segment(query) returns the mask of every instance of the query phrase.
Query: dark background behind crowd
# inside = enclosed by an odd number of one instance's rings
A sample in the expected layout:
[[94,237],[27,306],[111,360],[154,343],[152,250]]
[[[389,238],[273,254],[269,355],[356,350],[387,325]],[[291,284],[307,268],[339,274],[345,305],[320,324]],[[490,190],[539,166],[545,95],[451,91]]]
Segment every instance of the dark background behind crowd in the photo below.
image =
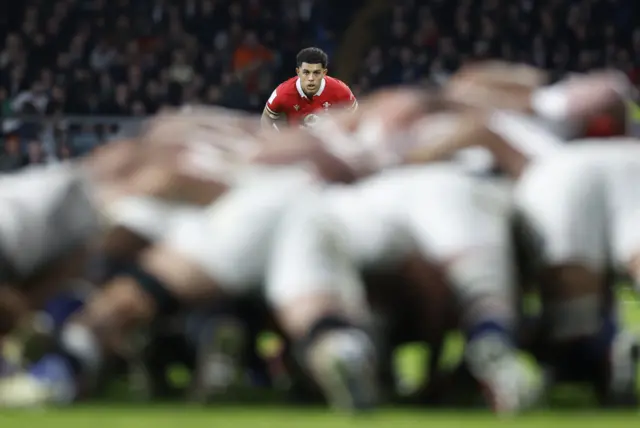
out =
[[[259,112],[274,87],[294,73],[296,51],[307,46],[319,46],[331,56],[330,73],[351,84],[357,96],[385,85],[419,81],[441,83],[467,60],[483,58],[502,58],[548,68],[555,75],[604,67],[615,67],[624,71],[636,85],[640,85],[640,2],[634,0],[208,0],[24,0],[6,3],[0,18],[0,113],[2,117],[0,170],[10,171],[31,163],[43,163],[80,155],[126,131],[126,122],[102,116],[144,117],[164,107],[190,103],[203,103]],[[34,116],[48,116],[52,121],[32,120]]]

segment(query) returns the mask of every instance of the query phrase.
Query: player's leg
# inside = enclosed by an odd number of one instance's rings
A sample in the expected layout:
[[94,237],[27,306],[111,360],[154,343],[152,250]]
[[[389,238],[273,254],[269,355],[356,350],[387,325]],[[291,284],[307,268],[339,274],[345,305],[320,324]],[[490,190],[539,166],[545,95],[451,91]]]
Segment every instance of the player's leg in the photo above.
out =
[[607,280],[606,272],[609,258],[608,235],[609,208],[607,200],[607,187],[602,169],[599,165],[600,152],[592,152],[586,147],[577,147],[535,164],[526,172],[516,189],[516,203],[525,223],[538,244],[541,257],[539,280],[543,304],[542,323],[546,326],[547,342],[545,348],[551,352],[547,359],[556,376],[571,379],[586,377],[592,380],[595,366],[605,359],[616,330],[615,321],[611,316],[603,317],[608,311],[605,299]]
[[409,376],[402,376],[393,368],[393,353],[400,345],[421,343],[428,347],[429,355],[424,365],[425,372],[429,374],[413,393],[410,401],[423,404],[440,402],[447,394],[440,382],[446,369],[440,371],[445,338],[449,332],[456,330],[458,325],[457,306],[452,291],[440,267],[426,260],[418,254],[411,254],[397,269],[386,271],[373,270],[365,276],[368,297],[379,337],[378,343],[387,358],[381,359],[380,370],[386,383],[383,387],[400,393],[407,392],[407,386],[413,389],[416,379]]
[[[80,381],[90,388],[97,379],[106,358],[111,354],[125,354],[137,329],[146,327],[158,316],[164,314],[170,315],[180,304],[179,294],[169,291],[164,279],[143,261],[139,264],[132,264],[109,281],[93,296],[89,299],[85,307],[62,327],[59,338],[58,351],[46,356],[33,367],[27,375],[11,384],[1,384],[0,389],[4,395],[10,390],[22,391],[11,395],[12,401],[3,404],[13,406],[26,406],[47,403],[64,404],[74,400],[78,393],[77,386]],[[180,261],[176,259],[175,254],[162,248],[151,247],[143,256],[153,257],[163,255],[171,258],[172,269],[191,270]],[[193,282],[196,276],[193,275],[186,280]]]
[[76,398],[75,382],[80,378],[89,379],[89,383],[96,380],[106,354],[125,350],[134,331],[145,327],[159,315],[169,315],[182,304],[188,304],[200,298],[216,296],[216,285],[202,269],[179,251],[183,246],[191,251],[200,249],[202,239],[207,239],[207,225],[204,212],[200,210],[183,216],[165,242],[148,248],[140,256],[139,261],[130,261],[94,295],[90,298],[85,307],[62,328],[59,340],[60,351],[44,358],[31,372],[27,379],[24,398],[14,394],[15,404],[26,405],[40,401],[65,402]]
[[[622,140],[619,145],[610,140],[604,143],[610,155],[600,157],[606,178],[609,213],[609,232],[612,246],[611,255],[614,266],[628,273],[637,285],[640,278],[638,263],[640,259],[640,235],[637,228],[638,219],[640,219],[640,193],[638,189],[640,182],[640,148],[637,141]],[[637,406],[638,400],[636,384],[638,365],[640,358],[640,339],[633,330],[628,331],[621,325],[619,330],[613,339],[608,353],[607,366],[601,391],[605,404],[614,405]],[[616,313],[615,306],[622,302],[615,302],[615,293],[612,312]]]
[[25,298],[25,296],[16,289],[5,285],[0,286],[0,338],[16,329],[19,325],[21,320],[26,319],[29,313],[29,305]]
[[508,191],[460,173],[453,169],[433,167],[417,174],[415,182],[411,184],[415,190],[414,197],[407,207],[408,221],[422,254],[442,266],[453,289],[461,309],[461,326],[467,338],[465,358],[473,374],[489,393],[490,403],[497,412],[512,412],[526,409],[537,397],[537,390],[528,377],[525,368],[518,360],[515,349],[515,306],[512,249],[509,231],[510,209]]
[[4,208],[0,216],[0,232],[1,240],[0,269],[2,286],[6,288],[7,302],[16,301],[2,310],[7,328],[23,321],[18,319],[25,314],[18,308],[41,309],[50,296],[54,295],[65,282],[82,274],[89,241],[99,233],[98,210],[93,199],[91,183],[77,167],[70,165],[57,165],[42,167],[32,167],[3,179],[0,199]]
[[344,409],[360,409],[372,407],[378,400],[375,382],[375,355],[373,345],[365,330],[369,320],[362,282],[349,252],[345,250],[337,223],[327,212],[328,197],[322,193],[311,193],[290,208],[280,223],[274,244],[267,282],[267,297],[285,334],[292,340],[299,360],[322,389],[327,399],[333,406]]
[[640,204],[638,200],[640,194],[637,190],[638,174],[637,158],[640,151],[640,140],[634,139],[624,139],[622,144],[616,144],[616,147],[610,150],[618,150],[618,159],[612,160],[616,163],[607,167],[607,178],[608,186],[611,190],[610,197],[614,207],[612,222],[613,258],[618,267],[628,271],[635,283],[637,288],[640,283],[640,234],[634,226],[640,214]]

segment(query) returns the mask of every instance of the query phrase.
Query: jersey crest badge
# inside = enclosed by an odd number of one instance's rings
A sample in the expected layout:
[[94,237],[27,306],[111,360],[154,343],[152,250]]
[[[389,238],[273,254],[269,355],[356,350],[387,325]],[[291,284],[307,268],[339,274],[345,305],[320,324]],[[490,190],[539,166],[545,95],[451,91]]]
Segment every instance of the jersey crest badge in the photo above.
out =
[[300,107],[299,105],[295,105],[293,106],[296,111],[299,111]]

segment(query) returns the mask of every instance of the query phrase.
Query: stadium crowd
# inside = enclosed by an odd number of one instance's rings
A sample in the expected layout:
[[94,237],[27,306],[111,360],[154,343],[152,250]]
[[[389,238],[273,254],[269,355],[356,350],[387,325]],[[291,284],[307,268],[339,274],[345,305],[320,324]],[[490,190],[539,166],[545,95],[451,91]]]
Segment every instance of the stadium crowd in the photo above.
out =
[[[292,75],[294,54],[303,46],[316,45],[332,56],[347,25],[362,2],[280,0],[267,6],[259,0],[188,0],[179,5],[167,1],[31,0],[11,4],[0,20],[0,31],[4,42],[0,56],[0,115],[85,115],[144,116],[181,103],[203,103],[259,112],[275,84]],[[355,95],[386,85],[424,80],[441,83],[467,59],[487,57],[520,61],[553,70],[556,75],[605,66],[622,69],[640,86],[640,7],[632,0],[521,1],[505,3],[498,0],[477,1],[393,1],[391,14],[383,14],[369,29],[378,35],[352,85]],[[118,126],[64,126],[64,122],[43,132],[38,124],[4,119],[2,134],[4,152],[0,162],[1,170],[11,170],[22,165],[78,155],[117,135]]]
[[411,0],[393,1],[392,14],[383,16],[378,39],[366,56],[355,88],[365,91],[385,85],[426,80],[441,83],[469,59],[498,58],[510,61],[521,62],[551,70],[557,78],[571,71],[577,72],[597,68],[612,67],[625,71],[634,83],[640,85],[640,5],[632,0],[575,0],[567,1],[545,0],[540,1],[528,0],[509,1],[493,0],[476,1],[470,0],[434,0],[426,2]]
[[[338,1],[303,1],[217,0],[192,0],[175,3],[164,0],[143,1],[65,0],[30,0],[11,4],[0,19],[0,32],[3,42],[0,58],[0,115],[45,115],[49,116],[80,115],[143,116],[154,113],[164,106],[176,106],[185,103],[203,103],[259,112],[276,83],[289,76],[295,65],[295,54],[303,45],[317,45],[330,54],[334,51],[344,28],[360,2],[342,2],[339,16],[331,13]],[[67,132],[63,127],[56,127],[55,135],[41,134],[38,124],[4,120],[2,140],[6,141],[2,165],[4,171],[24,164],[41,162],[48,158],[66,158],[85,151],[113,135],[115,128],[89,126]]]

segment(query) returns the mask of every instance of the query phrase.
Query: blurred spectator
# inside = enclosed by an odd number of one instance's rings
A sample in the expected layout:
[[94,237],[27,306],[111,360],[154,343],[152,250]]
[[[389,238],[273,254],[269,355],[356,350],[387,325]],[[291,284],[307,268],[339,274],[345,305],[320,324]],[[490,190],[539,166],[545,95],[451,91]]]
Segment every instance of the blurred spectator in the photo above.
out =
[[228,72],[223,75],[221,81],[223,88],[221,96],[221,105],[229,108],[238,109],[245,109],[247,106],[247,93],[240,74]]
[[19,140],[16,136],[11,136],[5,140],[3,152],[0,156],[0,171],[7,172],[13,171],[20,168],[26,164],[27,164],[27,160],[21,150]]
[[259,42],[257,34],[252,31],[248,31],[245,35],[242,43],[235,50],[233,56],[233,68],[237,76],[245,79],[248,91],[253,93],[257,88],[258,73],[261,71],[267,71],[273,60],[273,55],[271,51]]
[[169,68],[169,76],[172,82],[176,82],[182,85],[189,83],[193,78],[195,73],[192,65],[188,61],[186,52],[182,50],[178,50],[173,53],[172,58],[172,62]]
[[11,108],[15,112],[25,112],[32,109],[27,106],[33,106],[33,107],[37,113],[45,113],[47,105],[49,101],[49,97],[42,82],[40,80],[33,82],[30,88],[22,91],[13,99]]
[[59,148],[57,155],[58,160],[63,161],[69,160],[73,158],[74,156],[73,152],[72,151],[69,147],[69,146],[62,144]]
[[90,60],[90,64],[93,69],[98,72],[107,71],[113,63],[117,55],[117,52],[114,47],[108,44],[105,40],[101,40],[98,44],[93,50],[91,54]]
[[31,165],[36,164],[46,164],[49,160],[43,148],[42,141],[35,139],[28,142],[27,145],[26,162]]
[[0,117],[4,117],[8,116],[12,113],[11,104],[11,100],[9,99],[7,90],[3,87],[0,87]]

